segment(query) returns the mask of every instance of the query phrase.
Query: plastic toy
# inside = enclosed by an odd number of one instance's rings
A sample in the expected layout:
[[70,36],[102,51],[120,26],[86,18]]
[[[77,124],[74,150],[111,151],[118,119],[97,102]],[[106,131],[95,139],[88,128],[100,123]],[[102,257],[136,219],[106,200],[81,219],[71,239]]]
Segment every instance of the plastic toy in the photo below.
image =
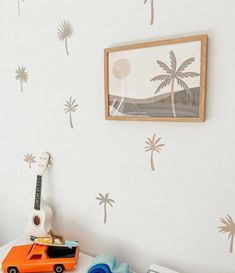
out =
[[100,255],[93,259],[92,263],[88,271],[88,273],[131,273],[131,271],[129,269],[129,265],[125,263],[118,263],[115,257],[112,256]]
[[16,246],[12,248],[4,260],[2,264],[2,269],[4,273],[42,272],[50,272],[54,271],[57,273],[61,273],[65,270],[73,270],[76,266],[79,254],[79,247],[52,246],[36,244],[30,244],[26,245]]
[[149,268],[148,272],[146,273],[180,273],[167,268],[154,264],[152,264]]
[[65,240],[63,236],[61,235],[56,236],[58,237],[51,236],[53,237],[47,236],[49,237],[38,237],[30,236],[30,239],[36,244],[51,246],[70,247],[68,248],[74,247],[78,247],[79,245],[78,241],[71,241]]
[[58,239],[61,243],[62,244],[64,245],[65,244],[65,240],[63,236],[64,235],[62,235],[58,233],[57,233],[51,229],[48,234],[50,235],[52,239],[52,243],[55,243],[55,240]]

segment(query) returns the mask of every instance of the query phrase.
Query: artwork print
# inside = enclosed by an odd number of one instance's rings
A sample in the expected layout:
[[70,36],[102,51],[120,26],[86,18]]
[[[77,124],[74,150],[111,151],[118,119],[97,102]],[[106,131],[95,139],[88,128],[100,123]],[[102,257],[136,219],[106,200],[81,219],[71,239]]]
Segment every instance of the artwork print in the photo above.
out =
[[105,79],[106,119],[133,120],[187,121],[204,121],[205,115],[206,70],[207,42],[207,36],[204,35],[190,37],[140,44],[107,49],[105,51]]

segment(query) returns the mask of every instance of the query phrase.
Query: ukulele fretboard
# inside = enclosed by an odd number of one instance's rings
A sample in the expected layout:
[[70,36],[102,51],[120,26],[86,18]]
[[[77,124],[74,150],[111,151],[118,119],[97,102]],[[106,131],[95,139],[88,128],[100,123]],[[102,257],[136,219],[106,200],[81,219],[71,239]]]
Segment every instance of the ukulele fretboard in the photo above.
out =
[[36,210],[40,210],[41,202],[41,196],[42,180],[42,176],[37,175],[37,180],[36,187],[35,196],[34,209]]

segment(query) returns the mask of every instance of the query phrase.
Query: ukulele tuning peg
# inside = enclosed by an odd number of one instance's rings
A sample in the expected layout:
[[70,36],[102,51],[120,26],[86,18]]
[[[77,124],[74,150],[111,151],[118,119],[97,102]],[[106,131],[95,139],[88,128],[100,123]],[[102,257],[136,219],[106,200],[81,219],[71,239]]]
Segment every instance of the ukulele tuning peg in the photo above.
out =
[[51,155],[48,163],[48,167],[51,167],[53,159],[53,157]]

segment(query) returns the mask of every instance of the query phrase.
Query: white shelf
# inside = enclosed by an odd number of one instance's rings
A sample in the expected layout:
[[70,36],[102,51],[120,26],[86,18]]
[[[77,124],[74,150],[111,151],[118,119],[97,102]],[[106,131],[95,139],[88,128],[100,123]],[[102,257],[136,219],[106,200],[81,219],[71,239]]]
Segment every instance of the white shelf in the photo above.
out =
[[[0,273],[3,273],[1,265],[3,261],[7,254],[13,246],[21,245],[26,244],[32,244],[32,240],[31,242],[30,240],[23,238],[16,240],[9,243],[1,247],[0,248]],[[75,273],[87,273],[87,271],[93,259],[93,257],[87,255],[80,252],[78,261],[77,268],[71,272]],[[149,273],[159,273],[157,272],[166,273],[178,273],[178,272],[156,265],[155,266],[154,264],[149,267]]]
[[[15,246],[25,244],[29,244],[33,242],[23,238],[20,239],[16,240],[9,243],[1,247],[0,248],[0,273],[2,273],[2,269],[1,265],[3,261],[7,254],[13,246]],[[93,257],[80,253],[79,256],[77,267],[73,272],[86,273],[87,273],[87,270],[89,267],[93,258]]]

